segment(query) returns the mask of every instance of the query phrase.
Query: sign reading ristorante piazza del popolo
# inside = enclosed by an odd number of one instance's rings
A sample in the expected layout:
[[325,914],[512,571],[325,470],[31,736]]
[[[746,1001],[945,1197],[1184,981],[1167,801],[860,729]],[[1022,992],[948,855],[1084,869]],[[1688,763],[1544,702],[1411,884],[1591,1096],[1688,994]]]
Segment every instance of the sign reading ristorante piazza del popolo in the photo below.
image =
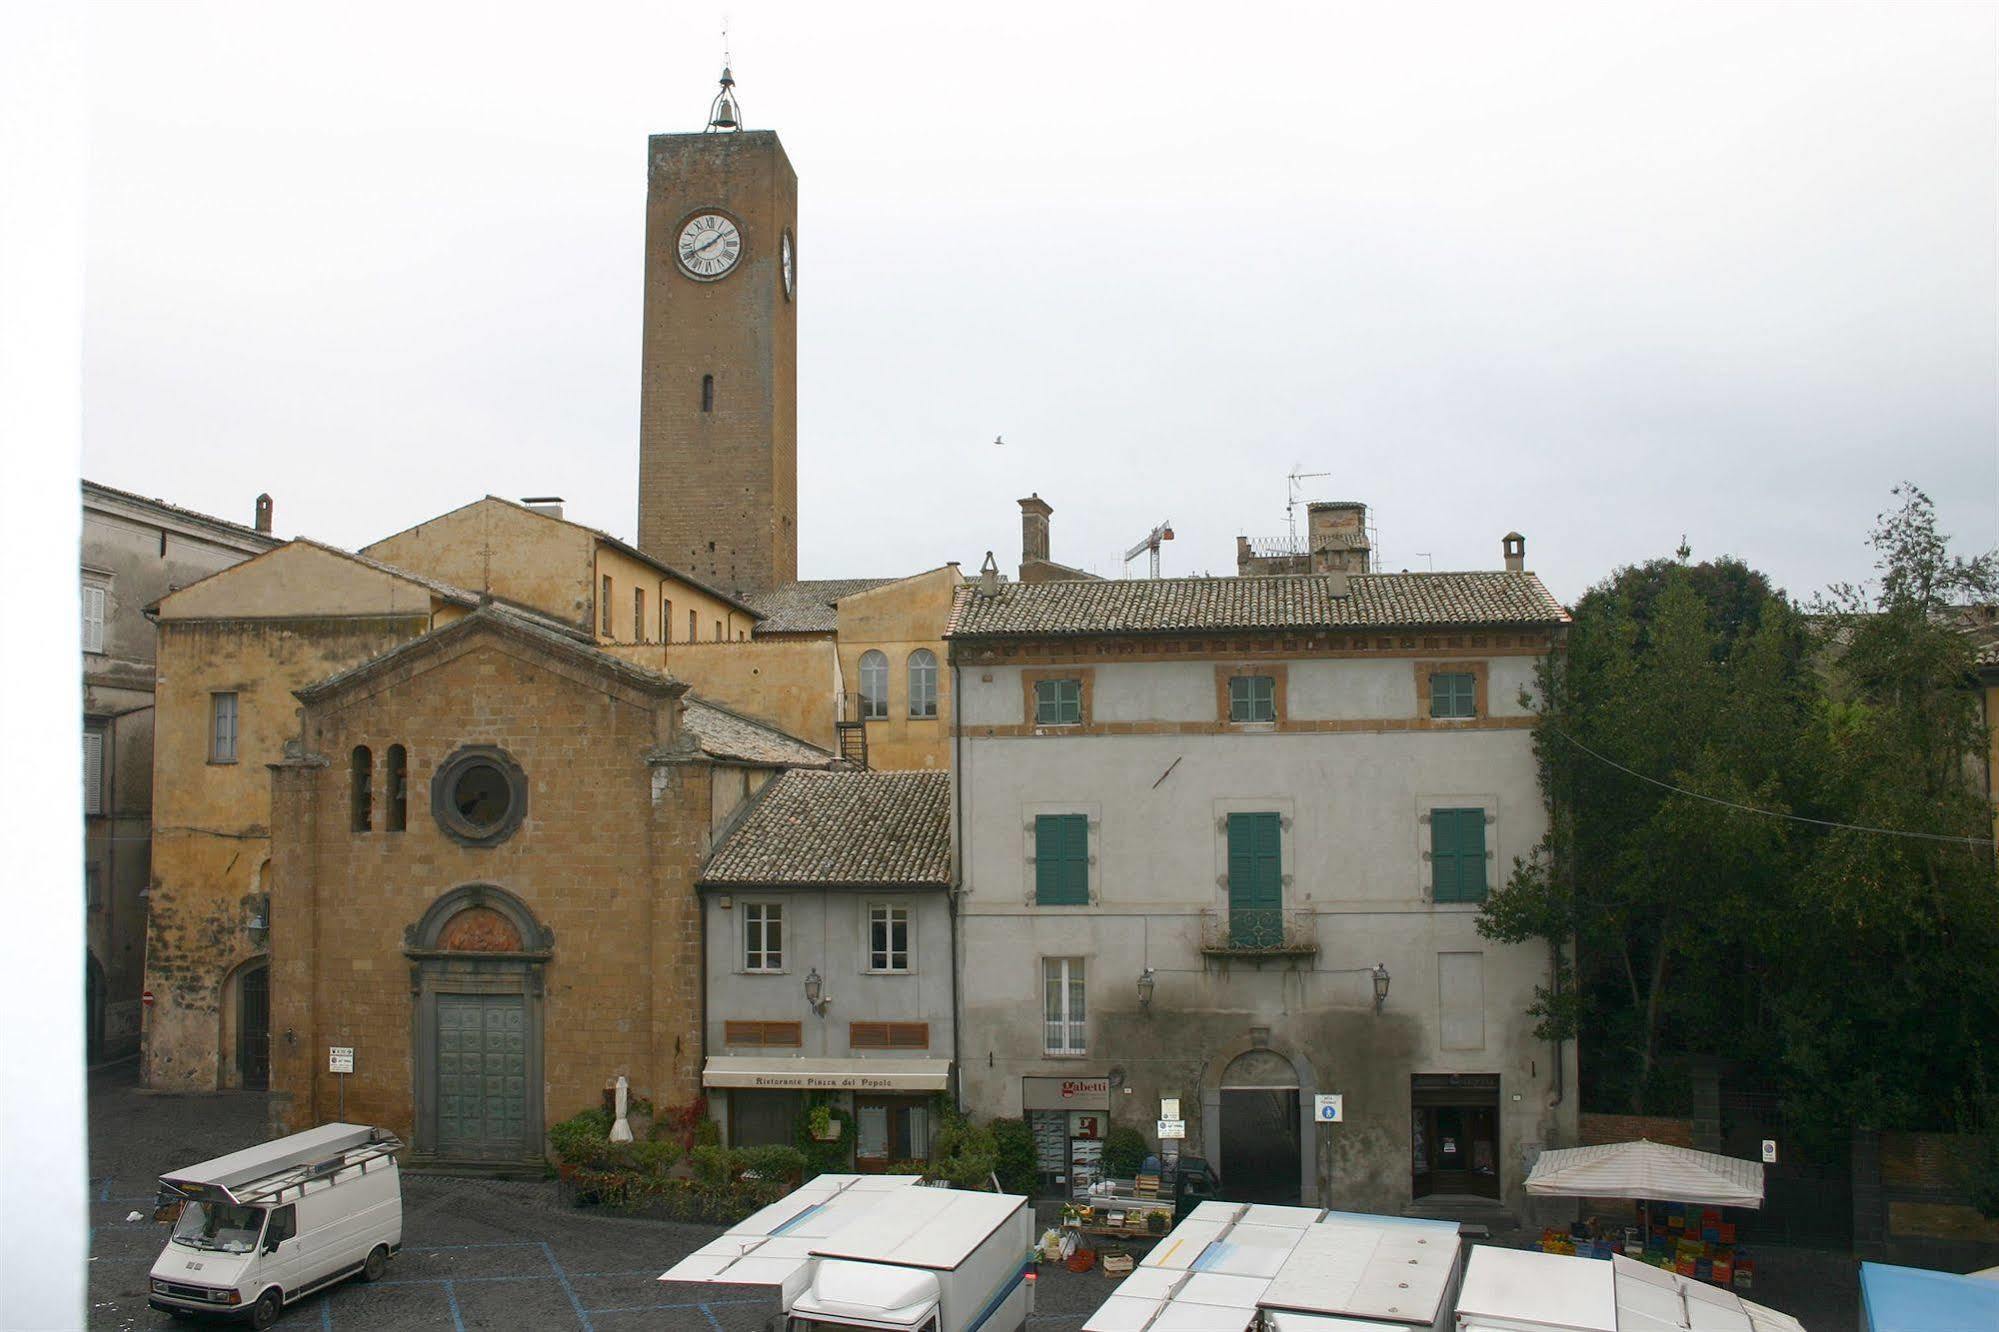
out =
[[742,1056],[711,1056],[706,1063],[702,1082],[709,1088],[877,1092],[942,1091],[948,1085],[949,1059],[891,1058],[773,1058]]

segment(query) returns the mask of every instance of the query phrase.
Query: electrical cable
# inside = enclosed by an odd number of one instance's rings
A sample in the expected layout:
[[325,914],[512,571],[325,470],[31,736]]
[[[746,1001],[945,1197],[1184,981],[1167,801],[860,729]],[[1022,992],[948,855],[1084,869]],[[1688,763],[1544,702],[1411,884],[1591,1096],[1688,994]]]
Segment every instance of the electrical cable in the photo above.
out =
[[1601,754],[1558,728],[1550,726],[1550,730],[1594,759],[1630,776],[1671,792],[1740,812],[1754,814],[1835,829],[1985,847],[1995,846],[1995,839],[1891,829],[1820,819],[1745,805],[1684,788],[1639,772]]

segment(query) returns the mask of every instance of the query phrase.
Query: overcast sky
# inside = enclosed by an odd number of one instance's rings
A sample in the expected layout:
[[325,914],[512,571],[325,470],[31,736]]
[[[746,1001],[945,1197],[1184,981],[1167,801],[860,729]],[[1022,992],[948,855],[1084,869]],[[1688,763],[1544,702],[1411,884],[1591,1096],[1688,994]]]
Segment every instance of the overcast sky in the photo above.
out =
[[1525,532],[1530,563],[1566,601],[1618,565],[1669,553],[1685,532],[1697,558],[1734,552],[1798,595],[1869,571],[1863,535],[1903,478],[1928,488],[1963,550],[1999,545],[1999,80],[1993,4],[1038,5],[685,4],[621,5],[117,4],[93,13],[84,474],[247,522],[257,491],[274,493],[279,530],[356,546],[481,495],[564,494],[572,517],[634,536],[645,135],[700,127],[718,70],[725,13],[747,124],[779,131],[799,177],[801,575],[877,576],[1019,553],[1017,498],[1034,489],[1054,505],[1054,558],[1115,575],[1123,548],[1169,517],[1168,573],[1233,571],[1234,536],[1284,533],[1287,472],[1328,472],[1304,493],[1370,503],[1385,568],[1497,568],[1504,531]]

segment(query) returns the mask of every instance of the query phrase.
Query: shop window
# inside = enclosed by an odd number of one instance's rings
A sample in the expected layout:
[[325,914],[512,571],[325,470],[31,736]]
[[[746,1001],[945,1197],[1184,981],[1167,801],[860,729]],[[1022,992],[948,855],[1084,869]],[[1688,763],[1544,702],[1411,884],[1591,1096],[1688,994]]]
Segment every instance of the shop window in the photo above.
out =
[[856,1164],[864,1169],[879,1169],[890,1161],[927,1159],[929,1154],[928,1106],[921,1100],[906,1098],[857,1098],[855,1106],[856,1130]]
[[1233,676],[1229,681],[1229,722],[1234,723],[1269,723],[1276,722],[1275,677],[1261,675]]
[[1090,900],[1088,816],[1083,814],[1037,815],[1034,821],[1036,906],[1088,905]]
[[871,904],[868,915],[868,971],[887,973],[902,973],[910,970],[910,913],[907,907],[882,904]]
[[367,746],[357,746],[352,750],[350,767],[351,785],[351,830],[355,832],[368,832],[372,825],[372,797],[373,763],[372,753]]
[[881,651],[870,650],[862,654],[859,665],[862,720],[886,719],[888,715],[888,660]]
[[1433,900],[1439,902],[1483,902],[1487,895],[1485,812],[1482,808],[1465,809],[1434,809],[1430,811],[1430,828]]
[[777,972],[783,970],[783,906],[775,903],[753,903],[742,906],[744,938],[744,970],[752,972]]
[[384,826],[388,832],[405,832],[407,825],[407,752],[404,746],[397,744],[389,748],[386,755],[386,802]]
[[213,763],[233,763],[237,761],[238,745],[239,695],[232,691],[211,693],[211,740],[209,761]]
[[1043,679],[1035,683],[1035,724],[1039,726],[1080,724],[1082,719],[1082,684],[1079,678]]
[[1051,958],[1043,960],[1045,1052],[1054,1055],[1078,1055],[1086,1053],[1086,1030],[1084,960],[1079,958]]
[[910,654],[908,661],[908,708],[911,719],[929,719],[938,716],[938,666],[936,656],[927,649],[918,649]]
[[1467,672],[1431,673],[1430,680],[1430,717],[1437,719],[1466,719],[1476,717],[1476,676]]

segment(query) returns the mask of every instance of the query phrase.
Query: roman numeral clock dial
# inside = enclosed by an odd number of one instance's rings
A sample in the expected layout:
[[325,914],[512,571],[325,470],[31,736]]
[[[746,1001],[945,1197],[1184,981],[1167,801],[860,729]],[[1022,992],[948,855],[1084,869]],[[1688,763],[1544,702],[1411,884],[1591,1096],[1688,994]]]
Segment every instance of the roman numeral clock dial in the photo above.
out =
[[677,245],[678,262],[687,276],[702,281],[714,281],[725,277],[733,270],[742,252],[742,235],[735,221],[716,213],[699,213],[687,220],[680,232]]

